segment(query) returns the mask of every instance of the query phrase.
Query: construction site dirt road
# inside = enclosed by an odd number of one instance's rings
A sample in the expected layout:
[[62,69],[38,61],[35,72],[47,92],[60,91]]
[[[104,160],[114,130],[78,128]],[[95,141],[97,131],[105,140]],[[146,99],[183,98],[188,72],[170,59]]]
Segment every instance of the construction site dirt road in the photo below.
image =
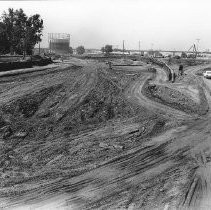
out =
[[62,64],[55,65],[43,70],[22,74],[0,77],[0,111],[1,115],[0,124],[1,137],[0,142],[0,208],[5,209],[145,209],[211,209],[211,139],[211,81],[196,75],[199,70],[211,67],[211,64],[203,64],[186,67],[183,77],[178,78],[175,83],[168,82],[165,70],[154,64],[145,64],[141,67],[117,67],[110,70],[104,62],[80,60],[74,58]]

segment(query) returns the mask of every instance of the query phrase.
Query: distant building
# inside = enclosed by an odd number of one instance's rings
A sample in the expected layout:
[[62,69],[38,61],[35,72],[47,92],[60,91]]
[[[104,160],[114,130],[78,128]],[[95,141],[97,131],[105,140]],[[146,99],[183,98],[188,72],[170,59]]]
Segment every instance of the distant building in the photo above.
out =
[[160,58],[164,57],[162,53],[161,53],[157,50],[153,50],[155,51],[151,50],[147,52],[147,55],[151,57],[155,57]]
[[90,54],[98,54],[102,53],[101,50],[97,49],[85,49],[85,53]]
[[70,41],[70,36],[69,34],[53,33],[49,33],[48,35],[49,49],[50,53],[63,54],[67,54],[69,53]]
[[131,51],[131,54],[134,55],[139,55],[144,56],[146,53],[143,51],[142,50],[140,51],[136,50],[138,51]]

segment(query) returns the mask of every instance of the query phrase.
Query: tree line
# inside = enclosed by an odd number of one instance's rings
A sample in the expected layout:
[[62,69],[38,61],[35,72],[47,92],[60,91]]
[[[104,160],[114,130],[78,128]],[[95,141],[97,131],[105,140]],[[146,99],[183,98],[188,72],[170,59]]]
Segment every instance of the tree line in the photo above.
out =
[[42,32],[43,28],[43,21],[40,16],[39,14],[32,15],[28,17],[24,12],[22,9],[13,10],[15,9],[9,8],[7,12],[5,10],[0,18],[0,54],[18,54],[22,55],[26,54],[31,55],[35,45],[41,41]]
[[[32,15],[28,17],[22,9],[18,9],[14,10],[13,8],[9,8],[7,12],[5,10],[0,17],[0,54],[6,54],[10,53],[11,55],[15,54],[22,55],[32,55],[33,50],[36,44],[42,41],[41,40],[42,32],[44,27],[43,22],[39,14]],[[101,51],[106,54],[113,52],[112,45],[107,45],[102,47]],[[77,54],[84,54],[85,50],[84,46],[78,46],[76,49]],[[73,50],[70,46],[70,54],[73,54]]]

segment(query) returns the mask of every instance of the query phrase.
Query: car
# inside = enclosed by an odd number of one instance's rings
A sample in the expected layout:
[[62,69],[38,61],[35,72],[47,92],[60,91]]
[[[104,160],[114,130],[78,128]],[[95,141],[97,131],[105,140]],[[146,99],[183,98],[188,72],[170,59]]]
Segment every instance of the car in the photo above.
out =
[[203,76],[206,78],[211,78],[211,71],[205,71],[204,73],[203,71]]

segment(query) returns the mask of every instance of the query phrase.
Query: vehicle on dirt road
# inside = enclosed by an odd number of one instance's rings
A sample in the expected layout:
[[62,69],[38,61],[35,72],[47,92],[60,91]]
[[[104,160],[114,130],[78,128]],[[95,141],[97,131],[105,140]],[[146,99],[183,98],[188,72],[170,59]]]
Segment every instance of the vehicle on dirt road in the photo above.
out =
[[208,71],[203,72],[203,76],[206,78],[211,78],[211,71],[210,70]]

